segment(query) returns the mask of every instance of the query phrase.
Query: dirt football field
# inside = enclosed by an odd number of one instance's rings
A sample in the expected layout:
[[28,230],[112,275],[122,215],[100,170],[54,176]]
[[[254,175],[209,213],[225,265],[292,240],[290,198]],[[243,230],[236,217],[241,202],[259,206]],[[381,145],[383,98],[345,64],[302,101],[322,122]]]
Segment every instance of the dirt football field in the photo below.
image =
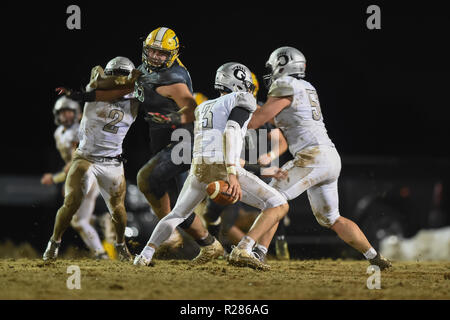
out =
[[[377,283],[373,278],[369,281],[373,289],[368,289],[368,279],[372,275],[367,273],[368,263],[364,261],[340,260],[313,260],[269,261],[272,267],[271,271],[264,272],[251,269],[231,266],[224,260],[216,260],[202,266],[190,266],[188,260],[155,260],[155,267],[135,267],[129,263],[114,261],[97,261],[84,258],[80,259],[63,259],[50,263],[44,263],[41,259],[17,258],[0,259],[0,299],[151,299],[170,300],[175,299],[212,300],[254,300],[345,299],[450,299],[450,262],[395,262],[391,271],[381,272],[379,280],[380,289],[376,289]],[[79,266],[79,289],[73,288],[77,283],[69,266]]]

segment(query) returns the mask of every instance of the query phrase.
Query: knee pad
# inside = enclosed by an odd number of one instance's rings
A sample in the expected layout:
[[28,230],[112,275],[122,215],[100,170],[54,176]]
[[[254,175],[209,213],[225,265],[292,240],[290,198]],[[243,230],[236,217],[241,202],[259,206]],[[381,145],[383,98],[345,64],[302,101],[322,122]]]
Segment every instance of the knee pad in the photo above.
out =
[[287,200],[283,194],[279,193],[279,194],[268,199],[265,204],[265,209],[277,207],[283,205],[287,205]]
[[79,219],[75,216],[74,216],[71,221],[71,225],[74,229],[78,230],[82,230],[86,228],[84,227],[89,224],[89,221],[86,219]]
[[318,223],[322,226],[326,228],[331,228],[339,217],[340,217],[339,210],[335,210],[335,211],[328,213],[321,213],[313,211],[313,213]]
[[178,225],[180,228],[184,229],[188,229],[192,224],[195,218],[195,213],[191,213],[182,223]]

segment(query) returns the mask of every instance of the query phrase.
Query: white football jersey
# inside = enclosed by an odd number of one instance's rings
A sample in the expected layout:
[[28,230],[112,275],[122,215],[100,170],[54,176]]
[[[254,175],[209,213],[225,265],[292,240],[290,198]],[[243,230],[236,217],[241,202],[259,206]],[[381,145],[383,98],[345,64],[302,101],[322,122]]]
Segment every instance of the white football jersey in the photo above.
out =
[[[247,109],[252,114],[256,109],[256,100],[252,94],[245,92],[234,92],[222,96],[216,99],[206,101],[199,105],[195,111],[194,138],[194,149],[193,158],[205,157],[215,159],[213,161],[224,162],[223,147],[223,134],[230,114],[233,108],[239,106]],[[252,116],[243,124],[241,131],[241,135],[244,139],[247,130],[247,126]]]
[[66,163],[70,161],[72,157],[72,150],[73,146],[79,142],[78,137],[79,123],[75,122],[70,128],[66,128],[62,125],[58,126],[54,133],[54,137],[56,144],[57,149],[59,152],[62,158]]
[[[80,143],[78,149],[83,154],[88,156],[111,157],[116,157],[122,153],[122,143],[131,125],[135,120],[137,115],[138,105],[137,101],[127,99],[110,103],[108,102],[89,102],[85,103],[84,109],[79,132]],[[93,90],[88,87],[87,90]]]
[[334,146],[328,135],[324,124],[319,101],[317,93],[314,87],[307,81],[289,76],[283,76],[273,82],[269,90],[268,96],[293,96],[293,100],[291,104],[280,112],[275,118],[275,125],[282,130],[287,140],[291,154],[294,155],[301,150],[309,146],[322,145]]

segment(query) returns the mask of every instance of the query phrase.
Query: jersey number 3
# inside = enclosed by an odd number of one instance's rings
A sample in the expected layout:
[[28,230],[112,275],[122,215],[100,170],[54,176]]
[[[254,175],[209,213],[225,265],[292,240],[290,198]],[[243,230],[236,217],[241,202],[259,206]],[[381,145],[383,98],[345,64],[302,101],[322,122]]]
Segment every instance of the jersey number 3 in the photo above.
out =
[[122,120],[124,116],[124,112],[122,110],[114,109],[112,110],[111,110],[108,116],[108,118],[112,118],[113,120],[105,125],[103,128],[104,131],[109,132],[115,134],[118,132],[119,127],[115,125],[118,123]]
[[212,111],[211,111],[214,105],[214,103],[209,103],[211,104],[206,105],[204,109],[202,111],[202,127],[205,128],[213,128],[213,115]]
[[312,118],[317,121],[320,120],[322,116],[321,111],[320,105],[317,93],[315,90],[306,90],[308,94],[309,99],[312,111]]

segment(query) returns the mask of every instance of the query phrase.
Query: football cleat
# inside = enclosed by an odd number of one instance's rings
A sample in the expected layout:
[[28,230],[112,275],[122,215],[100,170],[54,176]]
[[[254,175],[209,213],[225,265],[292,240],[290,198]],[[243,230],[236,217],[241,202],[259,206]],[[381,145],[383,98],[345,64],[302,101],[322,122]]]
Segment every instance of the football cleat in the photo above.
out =
[[264,271],[268,271],[271,269],[270,265],[266,263],[261,261],[252,254],[253,253],[248,253],[245,249],[241,249],[238,247],[234,247],[232,251],[229,256],[228,260],[231,265],[242,267],[249,267],[255,269]]
[[216,238],[215,241],[210,245],[201,247],[200,249],[200,253],[191,261],[192,264],[199,265],[204,264],[214,259],[224,255],[224,249],[221,244]]
[[253,256],[263,263],[266,263],[266,254],[264,254],[261,250],[256,247],[254,247],[252,252]]
[[129,251],[125,243],[123,245],[119,245],[115,244],[115,248],[117,252],[118,256],[118,259],[121,261],[132,261],[133,259],[133,257]]
[[134,259],[133,265],[138,266],[153,266],[153,264],[150,259],[145,258],[143,255],[139,254],[140,255],[136,255]]
[[107,253],[105,252],[97,254],[94,257],[95,260],[109,260],[109,257]]
[[384,270],[392,267],[392,265],[391,261],[390,261],[384,257],[379,253],[377,253],[377,254],[373,259],[369,259],[370,264],[378,266],[381,269],[379,270]]
[[43,259],[44,261],[55,260],[57,258],[60,245],[60,243],[58,243],[52,240],[49,240],[47,247],[43,255]]

